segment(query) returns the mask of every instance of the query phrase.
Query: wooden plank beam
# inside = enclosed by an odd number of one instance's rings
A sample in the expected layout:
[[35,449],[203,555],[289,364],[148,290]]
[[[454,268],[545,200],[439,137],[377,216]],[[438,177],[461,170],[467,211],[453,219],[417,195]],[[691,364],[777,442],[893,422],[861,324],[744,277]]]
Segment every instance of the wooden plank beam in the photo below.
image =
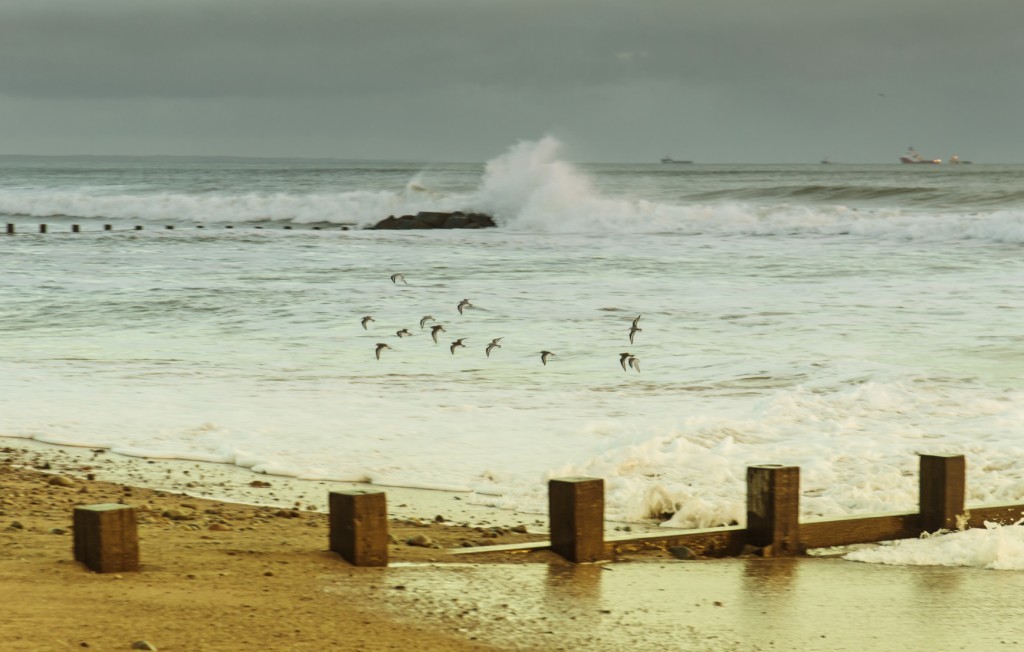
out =
[[1024,518],[1024,505],[1019,504],[1011,505],[973,507],[967,510],[967,527],[984,527],[985,522],[993,522],[1001,524],[1012,524]]
[[918,537],[922,531],[919,514],[914,512],[875,515],[851,518],[843,517],[815,520],[801,523],[801,541],[806,548],[819,548]]

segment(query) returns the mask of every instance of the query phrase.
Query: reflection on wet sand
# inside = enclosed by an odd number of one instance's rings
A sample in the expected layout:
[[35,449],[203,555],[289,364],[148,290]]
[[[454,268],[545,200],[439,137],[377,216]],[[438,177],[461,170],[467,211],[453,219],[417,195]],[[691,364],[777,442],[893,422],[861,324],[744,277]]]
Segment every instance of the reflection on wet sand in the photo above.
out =
[[[678,650],[910,650],[995,649],[1015,644],[1024,633],[1024,573],[975,569],[877,566],[836,559],[728,559],[709,561],[648,559],[597,565],[544,564],[445,564],[396,566],[385,570],[387,582],[404,588],[390,593],[385,604],[400,617],[410,617],[503,649],[521,650],[620,649],[643,647]],[[350,593],[359,590],[350,585],[332,585],[331,592]]]

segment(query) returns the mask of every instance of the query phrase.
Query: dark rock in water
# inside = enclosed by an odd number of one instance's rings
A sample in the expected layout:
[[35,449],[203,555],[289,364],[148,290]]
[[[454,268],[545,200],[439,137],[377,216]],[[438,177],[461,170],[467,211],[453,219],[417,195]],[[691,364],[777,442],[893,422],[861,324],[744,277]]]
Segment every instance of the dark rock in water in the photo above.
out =
[[369,228],[377,230],[445,229],[476,229],[496,226],[492,217],[484,214],[471,213],[467,214],[460,211],[453,212],[420,212],[415,215],[390,216]]

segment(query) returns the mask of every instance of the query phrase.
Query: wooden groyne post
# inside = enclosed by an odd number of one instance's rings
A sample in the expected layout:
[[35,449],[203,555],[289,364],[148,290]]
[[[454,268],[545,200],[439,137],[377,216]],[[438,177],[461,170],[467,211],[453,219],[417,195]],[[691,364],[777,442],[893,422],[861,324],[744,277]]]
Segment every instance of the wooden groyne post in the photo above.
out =
[[81,562],[93,571],[100,573],[134,572],[139,570],[139,553],[136,511],[134,507],[116,503],[76,506],[73,513],[73,547],[75,560]]
[[568,477],[549,480],[549,511],[551,550],[573,563],[595,562],[609,559],[605,552],[604,537],[604,479],[585,477]]
[[379,567],[388,565],[388,529],[385,492],[366,490],[330,491],[329,498],[329,550],[338,553],[352,565]]
[[799,511],[800,479],[799,467],[769,464],[747,467],[747,536],[749,544],[761,548],[764,557],[799,555],[803,552],[800,537]]
[[920,458],[919,481],[919,509],[922,529],[927,532],[934,532],[941,529],[952,530],[957,529],[958,521],[965,513],[966,463],[964,455],[935,455],[921,454]]

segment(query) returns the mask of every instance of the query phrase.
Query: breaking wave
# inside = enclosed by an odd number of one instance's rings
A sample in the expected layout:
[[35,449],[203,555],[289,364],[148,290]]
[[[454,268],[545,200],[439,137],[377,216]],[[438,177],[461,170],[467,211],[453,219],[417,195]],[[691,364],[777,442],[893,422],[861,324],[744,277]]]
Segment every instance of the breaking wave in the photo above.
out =
[[[410,179],[402,188],[373,187],[349,191],[305,193],[282,189],[272,192],[205,191],[201,192],[159,192],[82,187],[70,189],[30,188],[0,189],[0,215],[37,218],[58,217],[211,223],[280,222],[300,224],[328,223],[367,226],[385,217],[434,210],[471,210],[492,214],[501,228],[517,231],[561,233],[673,233],[691,235],[770,236],[850,236],[888,240],[967,240],[1021,244],[1024,238],[1024,192],[992,182],[984,192],[908,185],[887,186],[851,183],[743,186],[695,189],[677,199],[608,195],[596,186],[601,174],[589,175],[560,158],[561,143],[552,137],[520,142],[486,164],[480,179],[454,185],[410,170]],[[664,177],[658,172],[649,174],[636,185],[645,187],[654,177]],[[990,209],[972,211],[957,204],[976,206],[992,205]]]

